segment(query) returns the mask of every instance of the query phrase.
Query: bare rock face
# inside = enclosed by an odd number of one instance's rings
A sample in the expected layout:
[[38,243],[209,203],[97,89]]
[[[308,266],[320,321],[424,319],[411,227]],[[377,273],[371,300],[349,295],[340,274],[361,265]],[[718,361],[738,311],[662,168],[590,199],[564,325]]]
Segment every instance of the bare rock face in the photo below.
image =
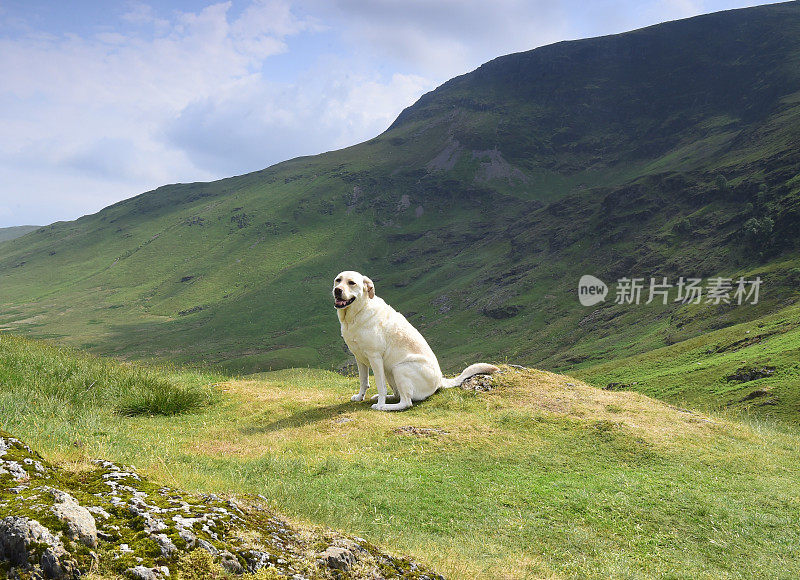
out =
[[94,462],[94,469],[73,476],[52,466],[21,441],[0,430],[0,577],[74,580],[93,570],[106,577],[125,577],[140,580],[167,580],[199,564],[213,567],[208,577],[254,573],[265,568],[278,577],[297,578],[336,577],[345,572],[348,578],[414,578],[431,580],[442,578],[410,560],[389,555],[363,540],[328,531],[299,529],[273,514],[265,497],[222,498],[212,494],[192,494],[146,481],[134,468],[100,460]]

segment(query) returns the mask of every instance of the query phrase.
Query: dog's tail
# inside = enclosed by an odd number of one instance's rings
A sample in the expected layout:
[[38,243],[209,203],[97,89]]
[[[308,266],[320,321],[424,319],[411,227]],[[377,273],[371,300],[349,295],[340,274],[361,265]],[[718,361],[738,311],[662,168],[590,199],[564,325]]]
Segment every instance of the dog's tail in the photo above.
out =
[[444,388],[449,388],[459,386],[466,380],[474,375],[483,374],[492,374],[499,371],[500,369],[493,365],[485,363],[477,363],[469,366],[459,375],[454,378],[447,378],[443,377],[441,386]]

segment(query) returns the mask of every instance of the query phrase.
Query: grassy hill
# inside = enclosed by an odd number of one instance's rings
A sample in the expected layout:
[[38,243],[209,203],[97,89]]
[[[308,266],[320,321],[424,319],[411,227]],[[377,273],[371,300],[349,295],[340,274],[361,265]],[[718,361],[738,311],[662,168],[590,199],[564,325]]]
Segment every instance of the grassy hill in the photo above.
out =
[[690,407],[711,410],[726,409],[730,412],[755,414],[798,425],[800,404],[800,310],[796,305],[755,320],[709,332],[673,345],[575,370],[575,375],[596,385],[613,390],[635,390],[659,399]]
[[27,225],[23,226],[0,228],[0,242],[11,240],[22,236],[30,232],[37,230],[41,226],[34,226]]
[[[307,524],[322,524],[354,534],[396,553],[410,553],[449,578],[585,577],[794,578],[798,575],[796,514],[800,506],[800,442],[796,430],[763,421],[756,422],[680,409],[636,393],[605,391],[563,375],[506,366],[483,390],[453,389],[441,392],[405,413],[381,413],[349,400],[357,381],[330,372],[305,369],[285,370],[239,379],[193,371],[116,362],[4,334],[0,343],[0,429],[17,435],[80,481],[91,481],[97,466],[87,462],[93,457],[136,466],[153,484],[208,493],[263,494],[278,511]],[[0,517],[10,497],[0,488]]]
[[[340,269],[357,269],[373,277],[379,294],[409,317],[429,340],[448,371],[479,359],[512,360],[555,370],[583,368],[673,345],[713,330],[795,313],[800,275],[800,143],[800,5],[793,2],[697,17],[609,37],[562,43],[496,59],[422,97],[383,134],[360,145],[322,155],[288,161],[258,172],[216,182],[165,186],[71,222],[58,222],[0,246],[0,274],[3,280],[0,327],[121,357],[209,363],[230,371],[251,372],[295,366],[331,368],[347,361],[329,296],[330,281]],[[758,305],[614,305],[613,296],[591,309],[577,303],[577,280],[590,273],[611,284],[622,277],[762,278],[762,295]],[[603,381],[615,374],[605,366],[585,375]]]

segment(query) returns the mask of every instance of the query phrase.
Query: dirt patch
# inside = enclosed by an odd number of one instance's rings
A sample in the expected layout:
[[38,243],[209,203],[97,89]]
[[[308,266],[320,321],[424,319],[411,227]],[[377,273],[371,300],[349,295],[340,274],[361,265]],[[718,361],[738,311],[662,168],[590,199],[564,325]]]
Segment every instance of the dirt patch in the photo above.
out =
[[407,435],[421,437],[433,437],[441,435],[447,435],[448,432],[439,428],[427,428],[411,426],[402,426],[395,429],[394,432],[401,435]]
[[758,389],[753,391],[741,399],[740,398],[740,402],[745,402],[764,397],[768,396],[771,394],[769,390],[765,389]]
[[612,382],[601,388],[604,390],[611,391],[620,391],[627,390],[632,388],[632,384],[628,384],[619,382]]

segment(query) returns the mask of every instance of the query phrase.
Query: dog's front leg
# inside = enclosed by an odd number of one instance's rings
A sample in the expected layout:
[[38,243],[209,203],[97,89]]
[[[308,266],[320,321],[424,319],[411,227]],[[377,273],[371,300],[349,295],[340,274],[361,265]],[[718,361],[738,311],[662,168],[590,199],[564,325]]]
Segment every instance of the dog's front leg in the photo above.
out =
[[369,377],[369,366],[361,363],[362,362],[356,360],[359,374],[360,388],[359,392],[351,397],[351,401],[358,402],[363,401],[366,392],[369,386],[368,375]]
[[385,372],[382,357],[378,356],[369,358],[369,364],[372,369],[378,393],[378,402],[372,405],[372,409],[383,410],[386,406],[387,386]]

